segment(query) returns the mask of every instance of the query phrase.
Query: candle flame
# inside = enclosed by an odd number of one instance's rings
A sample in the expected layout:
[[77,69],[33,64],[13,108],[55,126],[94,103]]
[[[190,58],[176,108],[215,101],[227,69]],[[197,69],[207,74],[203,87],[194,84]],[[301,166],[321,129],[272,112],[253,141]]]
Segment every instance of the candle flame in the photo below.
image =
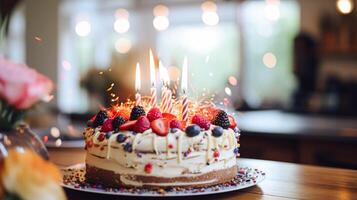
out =
[[187,79],[189,78],[187,77],[188,75],[188,68],[187,57],[186,55],[183,62],[182,71],[182,79],[181,86],[183,93],[186,93],[188,85],[187,87],[188,81]]
[[136,65],[136,71],[135,86],[135,90],[138,92],[141,88],[141,84],[140,65],[138,62]]
[[154,87],[155,85],[155,66],[153,54],[151,49],[149,50],[150,58],[150,74],[151,86]]
[[163,65],[161,61],[159,61],[159,68],[160,78],[166,86],[168,86],[170,81],[168,72],[167,70]]

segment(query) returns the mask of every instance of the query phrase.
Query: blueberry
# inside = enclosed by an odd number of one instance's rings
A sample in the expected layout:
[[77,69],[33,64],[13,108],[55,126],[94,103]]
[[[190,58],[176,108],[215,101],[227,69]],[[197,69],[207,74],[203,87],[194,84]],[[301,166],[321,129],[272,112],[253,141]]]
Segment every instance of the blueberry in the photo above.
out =
[[180,129],[174,128],[172,128],[171,131],[171,133],[175,133]]
[[185,131],[188,137],[193,137],[199,135],[199,134],[201,130],[201,128],[197,125],[193,124],[195,125],[191,125],[186,128],[186,131]]
[[117,138],[116,139],[118,143],[122,143],[126,140],[126,136],[122,134],[117,135]]
[[234,153],[237,154],[238,154],[239,150],[239,148],[237,147],[235,148],[234,149]]
[[131,153],[132,151],[132,144],[128,143],[127,142],[124,146],[124,150],[127,152]]
[[105,136],[107,140],[108,139],[111,137],[112,133],[113,132],[107,132]]
[[213,128],[212,132],[212,136],[217,137],[218,137],[222,136],[223,132],[223,128],[219,126],[215,126],[217,127]]

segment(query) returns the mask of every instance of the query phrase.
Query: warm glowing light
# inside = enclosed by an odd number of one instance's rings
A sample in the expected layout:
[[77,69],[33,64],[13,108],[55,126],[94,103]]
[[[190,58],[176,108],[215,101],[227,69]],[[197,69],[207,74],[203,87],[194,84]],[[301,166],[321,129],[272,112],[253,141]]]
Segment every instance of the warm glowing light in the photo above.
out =
[[271,21],[277,21],[280,17],[280,12],[279,5],[277,4],[267,4],[266,6],[265,4],[264,12],[265,18]]
[[140,91],[141,87],[141,78],[140,65],[138,62],[136,65],[136,70],[135,85],[135,89],[137,92]]
[[124,33],[128,31],[130,27],[130,24],[127,18],[119,18],[115,20],[114,25],[114,30],[119,33]]
[[228,79],[229,84],[233,86],[236,86],[237,84],[237,80],[234,76],[230,76]]
[[116,9],[115,16],[117,18],[123,18],[128,19],[129,17],[129,12],[125,9],[118,9],[117,11]]
[[50,133],[54,138],[58,138],[60,135],[60,130],[56,127],[52,127],[51,126]]
[[84,37],[89,35],[91,31],[91,24],[87,21],[80,21],[76,24],[75,29],[75,31],[79,36]]
[[205,11],[211,11],[215,12],[217,9],[216,3],[212,1],[206,1],[202,3],[201,6],[202,10]]
[[150,76],[151,86],[153,86],[154,88],[155,84],[155,80],[156,76],[155,71],[155,66],[153,54],[151,48],[149,51],[150,56],[149,60],[150,64],[149,62],[150,66]]
[[231,89],[229,87],[225,87],[225,93],[229,96],[233,95],[232,94]]
[[160,78],[166,86],[167,85],[168,85],[170,81],[167,69],[164,67],[161,61],[159,61],[159,70]]
[[351,13],[354,7],[354,4],[352,0],[337,0],[336,2],[336,6],[338,11],[343,14],[347,14]]
[[187,58],[186,55],[183,62],[182,71],[182,79],[181,86],[183,93],[186,93],[187,92],[188,82],[187,84],[188,80],[188,67]]
[[204,11],[202,15],[202,19],[205,24],[211,26],[217,25],[219,22],[219,17],[217,13],[213,11]]
[[116,41],[115,46],[116,51],[122,54],[128,53],[132,46],[132,45],[130,40],[126,38],[121,38]]
[[273,53],[267,52],[269,53],[264,54],[263,58],[263,62],[265,66],[269,68],[273,68],[275,67],[277,63],[277,59],[275,55]]
[[63,60],[62,63],[63,70],[64,69],[67,71],[71,70],[72,67],[70,62],[66,60]]
[[169,9],[164,5],[160,4],[156,6],[155,6],[153,10],[154,17],[155,16],[168,16],[169,13]]
[[59,137],[55,142],[55,146],[58,147],[62,145],[62,141]]
[[161,31],[166,30],[169,26],[169,21],[167,17],[165,16],[156,16],[153,21],[153,25],[156,30]]
[[175,66],[169,66],[168,68],[168,72],[170,80],[179,80],[181,72],[179,68]]

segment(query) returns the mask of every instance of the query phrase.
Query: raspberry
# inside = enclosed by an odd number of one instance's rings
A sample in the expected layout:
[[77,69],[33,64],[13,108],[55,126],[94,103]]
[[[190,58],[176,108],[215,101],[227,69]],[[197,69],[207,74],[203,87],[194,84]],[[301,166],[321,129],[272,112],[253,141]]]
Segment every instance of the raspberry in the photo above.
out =
[[196,115],[193,116],[191,121],[193,124],[197,124],[199,126],[203,129],[208,130],[210,127],[210,121],[201,115],[196,114]]
[[97,140],[101,142],[102,140],[103,142],[105,138],[105,134],[101,133],[101,135],[100,133],[97,139]]
[[151,165],[153,164],[149,163],[145,165],[144,169],[146,173],[151,173],[152,171],[153,166]]
[[148,118],[150,122],[160,118],[162,118],[162,113],[161,113],[159,108],[155,107],[153,108],[151,108],[147,114],[147,118]]
[[101,131],[104,132],[108,132],[113,130],[113,128],[112,123],[113,119],[107,119],[103,124],[101,128]]
[[229,118],[226,112],[222,110],[220,110],[216,115],[214,118],[212,123],[215,125],[220,126],[225,129],[228,129],[230,127],[230,123]]
[[147,117],[143,116],[140,116],[134,125],[133,130],[138,133],[142,133],[143,132],[150,128],[150,122]]
[[145,116],[146,114],[144,108],[141,106],[134,106],[132,109],[130,116],[130,120],[134,120],[138,119],[141,116]]
[[175,119],[171,121],[170,124],[170,128],[172,129],[176,128],[182,130],[183,130],[183,127],[182,122],[176,119]]

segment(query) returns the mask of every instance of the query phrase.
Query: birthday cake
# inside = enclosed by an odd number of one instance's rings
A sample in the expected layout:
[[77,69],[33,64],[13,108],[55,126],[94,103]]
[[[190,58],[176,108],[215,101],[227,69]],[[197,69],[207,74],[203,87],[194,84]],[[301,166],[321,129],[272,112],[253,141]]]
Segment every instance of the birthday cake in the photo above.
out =
[[92,183],[115,187],[140,187],[144,188],[189,187],[197,187],[214,185],[232,180],[236,175],[238,170],[236,159],[239,154],[239,133],[234,118],[224,111],[212,106],[198,106],[190,105],[188,121],[182,121],[180,114],[162,113],[160,108],[147,106],[122,105],[102,110],[90,120],[84,133],[86,145],[86,180]]

